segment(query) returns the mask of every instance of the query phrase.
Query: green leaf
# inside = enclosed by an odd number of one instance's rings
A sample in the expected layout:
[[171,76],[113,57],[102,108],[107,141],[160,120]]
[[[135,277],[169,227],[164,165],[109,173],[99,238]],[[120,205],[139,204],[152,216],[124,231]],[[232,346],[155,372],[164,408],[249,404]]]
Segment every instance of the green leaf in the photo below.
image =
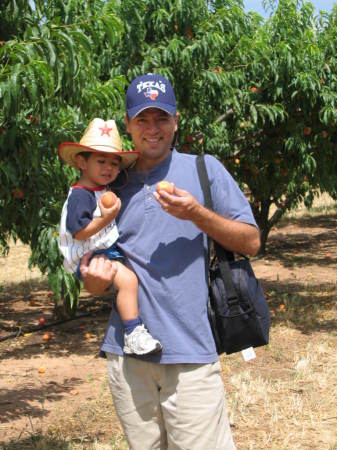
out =
[[51,68],[54,68],[57,56],[56,55],[55,49],[52,43],[49,39],[44,39],[43,41],[42,39],[41,45],[43,45],[46,47],[48,54],[48,62]]
[[254,105],[252,104],[251,104],[249,109],[251,118],[252,118],[253,123],[257,123],[257,117],[258,119],[257,112],[257,111]]

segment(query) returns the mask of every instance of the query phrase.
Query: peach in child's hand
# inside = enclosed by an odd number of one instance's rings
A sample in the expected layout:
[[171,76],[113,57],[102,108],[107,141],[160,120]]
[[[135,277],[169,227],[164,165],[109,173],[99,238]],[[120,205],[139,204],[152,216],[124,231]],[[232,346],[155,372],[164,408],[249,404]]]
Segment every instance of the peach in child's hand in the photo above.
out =
[[102,204],[105,208],[111,208],[115,203],[117,199],[116,195],[112,192],[111,191],[107,191],[101,196],[101,200]]
[[156,189],[159,193],[160,190],[163,190],[170,194],[173,194],[174,190],[174,184],[165,180],[162,180],[157,184]]

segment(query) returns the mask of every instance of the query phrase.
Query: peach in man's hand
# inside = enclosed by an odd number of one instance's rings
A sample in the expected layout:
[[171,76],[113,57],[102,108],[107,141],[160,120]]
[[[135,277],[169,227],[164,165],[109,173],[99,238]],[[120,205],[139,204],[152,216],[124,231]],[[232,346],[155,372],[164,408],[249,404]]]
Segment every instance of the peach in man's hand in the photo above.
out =
[[160,192],[158,191],[163,190],[170,194],[173,194],[174,190],[174,184],[165,180],[163,180],[159,182],[156,187],[157,192]]

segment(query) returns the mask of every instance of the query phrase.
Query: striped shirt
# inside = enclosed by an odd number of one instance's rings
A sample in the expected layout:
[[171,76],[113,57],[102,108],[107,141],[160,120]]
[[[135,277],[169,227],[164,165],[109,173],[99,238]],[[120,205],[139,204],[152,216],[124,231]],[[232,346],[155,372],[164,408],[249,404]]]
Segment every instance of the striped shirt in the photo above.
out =
[[112,246],[117,240],[119,236],[115,221],[113,221],[99,232],[86,240],[78,240],[73,237],[77,232],[83,229],[96,217],[101,216],[101,212],[97,203],[102,194],[107,191],[104,186],[96,188],[90,188],[83,186],[73,185],[70,189],[62,210],[58,242],[60,250],[64,257],[64,266],[67,272],[74,273],[78,266],[82,257],[91,250],[106,249]]

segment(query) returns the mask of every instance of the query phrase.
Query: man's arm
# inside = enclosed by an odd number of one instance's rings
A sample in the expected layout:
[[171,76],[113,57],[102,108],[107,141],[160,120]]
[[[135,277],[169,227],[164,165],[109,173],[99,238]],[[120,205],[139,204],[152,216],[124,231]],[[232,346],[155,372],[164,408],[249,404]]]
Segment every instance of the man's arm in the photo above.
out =
[[239,253],[254,256],[256,255],[260,247],[260,237],[258,229],[252,225],[226,218],[206,208],[197,201],[189,192],[175,187],[173,196],[164,191],[160,191],[160,193],[155,192],[154,195],[165,211],[182,220],[191,220],[195,225],[228,250]]
[[242,254],[254,256],[258,253],[260,246],[260,235],[258,230],[255,226],[223,217],[199,204],[196,208],[191,219],[200,229],[228,250]]

